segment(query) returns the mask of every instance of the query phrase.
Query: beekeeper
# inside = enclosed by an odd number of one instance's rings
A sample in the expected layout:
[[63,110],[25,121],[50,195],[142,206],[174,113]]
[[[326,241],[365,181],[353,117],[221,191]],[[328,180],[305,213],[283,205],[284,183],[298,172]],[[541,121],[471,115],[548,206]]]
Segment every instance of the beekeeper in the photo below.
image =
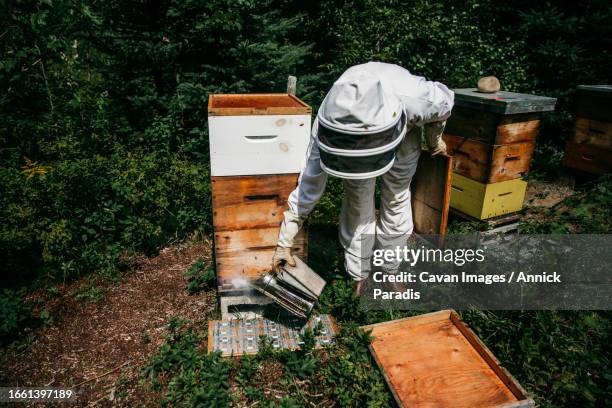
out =
[[[369,260],[375,237],[409,235],[413,232],[410,186],[421,150],[421,134],[423,129],[430,153],[434,155],[446,153],[446,146],[442,138],[443,129],[453,107],[454,93],[441,83],[426,80],[397,65],[377,62],[370,62],[347,69],[333,85],[323,101],[313,124],[306,165],[301,172],[296,189],[290,194],[273,259],[274,270],[285,263],[294,265],[291,250],[296,235],[324,192],[328,175],[343,178],[344,193],[339,225],[339,239],[344,249],[345,269],[355,282],[355,290],[359,292],[363,281],[369,274]],[[381,175],[381,191],[380,218],[376,222],[374,201],[375,181]]]

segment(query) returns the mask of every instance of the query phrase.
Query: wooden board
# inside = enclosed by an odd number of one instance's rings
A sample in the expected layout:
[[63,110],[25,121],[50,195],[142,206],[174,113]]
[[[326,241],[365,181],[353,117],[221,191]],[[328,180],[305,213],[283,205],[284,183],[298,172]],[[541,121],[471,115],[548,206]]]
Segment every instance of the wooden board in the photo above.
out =
[[509,120],[507,124],[505,119],[500,124],[497,129],[494,144],[505,144],[521,142],[534,142],[536,138],[540,123],[539,115],[536,116],[532,115],[526,115],[525,120],[513,122],[510,122],[513,116],[520,116],[518,115],[512,115],[504,118]]
[[520,178],[529,171],[530,164],[534,147],[534,142],[523,142],[500,145],[492,145],[446,133],[443,137],[447,145],[448,151],[453,158],[453,171],[457,173],[484,183],[493,183]]
[[451,207],[449,212],[470,221],[481,222],[485,222],[491,230],[491,228],[501,227],[509,225],[518,225],[518,222],[521,220],[522,216],[520,213],[512,213],[496,217],[489,218],[485,220],[479,219],[467,214],[460,211],[455,208]]
[[556,103],[556,98],[552,98],[543,96],[502,91],[495,93],[479,93],[476,88],[464,88],[462,89],[453,89],[455,96],[455,106],[463,107],[481,111],[485,111],[503,114],[513,114],[535,112],[553,111]]
[[575,98],[576,116],[608,122],[612,122],[612,85],[582,85],[578,86]]
[[[271,270],[273,256],[277,243],[280,223],[278,227],[251,229],[232,231],[215,232],[214,236],[216,269],[219,290],[227,290],[242,289],[235,286],[233,280],[238,279],[254,280]],[[303,259],[307,259],[307,230],[303,227],[294,240],[293,253]]]
[[240,230],[250,228],[266,228],[279,226],[282,220],[289,194],[296,188],[298,174],[283,174],[281,175],[244,176],[212,177],[212,189],[213,223],[215,232]]
[[487,184],[476,181],[454,172],[452,180],[450,203],[451,207],[476,219],[483,220],[519,211],[522,209],[527,186],[526,182],[520,179],[511,180],[500,182]]
[[606,150],[612,150],[612,122],[605,122],[587,118],[577,117],[575,124],[575,132],[572,141],[581,145],[585,145]]
[[528,397],[523,389],[490,351],[461,319],[452,309],[408,318],[361,327],[366,331],[370,331],[374,339],[369,347],[391,390],[399,407],[430,408],[463,408],[484,407],[525,408],[534,406],[534,401]]
[[528,113],[508,115],[497,114],[492,112],[487,112],[455,106],[445,128],[446,133],[472,139],[491,144],[502,144],[534,141],[536,137],[540,122],[541,113]]
[[586,145],[582,145],[571,141],[567,143],[563,163],[566,166],[581,171],[598,175],[604,174],[612,172],[612,151]]
[[[288,196],[296,186],[298,174],[283,174],[281,175],[246,176],[212,177],[212,186],[213,219],[217,278],[220,290],[234,290],[233,280],[238,278],[247,279],[255,279],[270,270],[274,251],[276,247],[280,225],[282,221]],[[304,228],[295,239],[294,253],[303,259],[307,258],[307,234]]]
[[426,152],[421,153],[416,172],[411,183],[412,207],[414,226],[414,231],[420,235],[439,235],[442,240],[446,232],[450,197],[451,175],[452,158],[440,155],[432,157]]
[[211,94],[209,97],[208,110],[208,116],[228,116],[251,115],[310,115],[312,110],[308,105],[295,96],[290,94]]

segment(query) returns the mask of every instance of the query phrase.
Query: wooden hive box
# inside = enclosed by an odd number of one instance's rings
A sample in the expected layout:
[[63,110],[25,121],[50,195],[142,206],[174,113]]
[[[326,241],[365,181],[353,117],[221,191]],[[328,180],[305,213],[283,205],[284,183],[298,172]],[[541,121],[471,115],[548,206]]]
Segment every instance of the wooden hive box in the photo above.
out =
[[458,314],[451,309],[362,327],[362,329],[370,331],[374,339],[369,347],[388,384],[399,407],[428,408],[470,408],[479,407],[522,408],[535,407],[534,401],[526,393],[520,385],[467,325],[463,322]]
[[449,154],[453,156],[453,171],[477,181],[484,183],[493,183],[520,178],[529,171],[530,164],[533,153],[534,141],[497,145],[493,145],[451,134],[446,134],[442,137],[446,143]]
[[564,165],[577,170],[598,175],[612,172],[612,85],[580,85],[576,93],[576,114],[575,131],[571,140],[567,143],[564,160]]
[[[237,290],[236,279],[251,280],[270,270],[273,255],[288,196],[295,187],[299,173],[305,162],[311,127],[311,108],[292,94],[248,94],[244,95],[211,95],[209,99],[209,137],[211,162],[213,218],[217,279],[220,291]],[[304,259],[307,254],[307,234],[302,230],[296,239],[294,253]]]
[[527,182],[520,179],[516,179],[494,183],[482,183],[454,172],[452,179],[450,203],[451,208],[475,218],[482,220],[515,212],[521,210],[522,208],[527,186]]
[[555,98],[501,91],[493,94],[480,93],[473,89],[455,89],[455,105],[445,128],[445,138],[450,152],[454,157],[454,172],[485,183],[499,182],[518,178],[528,172],[537,132],[539,126],[541,113],[553,110],[556,102]]
[[553,111],[556,103],[556,98],[502,91],[490,94],[477,92],[476,89],[466,88],[464,89],[454,89],[455,101],[451,116],[447,122],[445,132],[454,135],[475,140],[494,145],[522,142],[531,142],[535,140],[542,112]]
[[575,109],[577,117],[586,118],[608,123],[612,122],[612,85],[578,85],[575,100]]

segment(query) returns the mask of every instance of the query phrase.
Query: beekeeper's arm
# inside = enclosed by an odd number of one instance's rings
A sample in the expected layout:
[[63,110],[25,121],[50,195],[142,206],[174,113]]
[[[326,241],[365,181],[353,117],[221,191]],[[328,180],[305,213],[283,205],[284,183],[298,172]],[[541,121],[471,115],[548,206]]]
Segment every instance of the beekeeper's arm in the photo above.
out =
[[421,77],[413,77],[417,79],[414,94],[402,97],[407,115],[409,120],[413,125],[423,127],[427,144],[432,155],[446,153],[446,145],[442,138],[443,131],[447,120],[450,115],[454,102],[454,93],[441,83],[432,81],[428,81]]
[[298,179],[298,184],[296,188],[290,195],[288,199],[288,210],[284,212],[284,218],[280,229],[276,252],[273,258],[273,266],[276,270],[282,264],[286,261],[289,265],[296,266],[290,251],[294,244],[294,239],[301,228],[304,222],[324,193],[327,179],[327,174],[321,169],[320,162],[320,156],[315,138],[318,127],[318,120],[315,118],[312,128],[310,143],[308,148],[306,165],[302,170]]

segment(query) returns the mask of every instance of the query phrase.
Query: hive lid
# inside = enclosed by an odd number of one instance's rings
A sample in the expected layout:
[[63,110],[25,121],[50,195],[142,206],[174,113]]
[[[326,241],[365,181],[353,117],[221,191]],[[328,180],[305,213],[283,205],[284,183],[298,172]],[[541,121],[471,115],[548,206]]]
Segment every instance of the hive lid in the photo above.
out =
[[374,338],[369,347],[399,407],[471,408],[475,407],[508,408],[533,408],[535,404],[520,385],[469,327],[463,322],[458,314],[451,309],[402,319],[384,322],[361,327]]
[[588,93],[607,94],[607,96],[612,96],[612,85],[579,85],[577,88],[579,93]]
[[574,101],[575,107],[575,113],[577,117],[595,120],[605,122],[612,122],[612,85],[578,85]]
[[500,91],[496,93],[484,93],[478,92],[476,88],[463,88],[461,89],[454,89],[455,95],[455,106],[464,107],[472,109],[491,112],[501,114],[513,114],[535,112],[553,111],[556,103],[556,98],[527,94],[517,93],[505,91]]
[[289,94],[213,94],[209,96],[208,111],[209,116],[226,116],[249,115],[311,115],[311,107],[293,95]]

